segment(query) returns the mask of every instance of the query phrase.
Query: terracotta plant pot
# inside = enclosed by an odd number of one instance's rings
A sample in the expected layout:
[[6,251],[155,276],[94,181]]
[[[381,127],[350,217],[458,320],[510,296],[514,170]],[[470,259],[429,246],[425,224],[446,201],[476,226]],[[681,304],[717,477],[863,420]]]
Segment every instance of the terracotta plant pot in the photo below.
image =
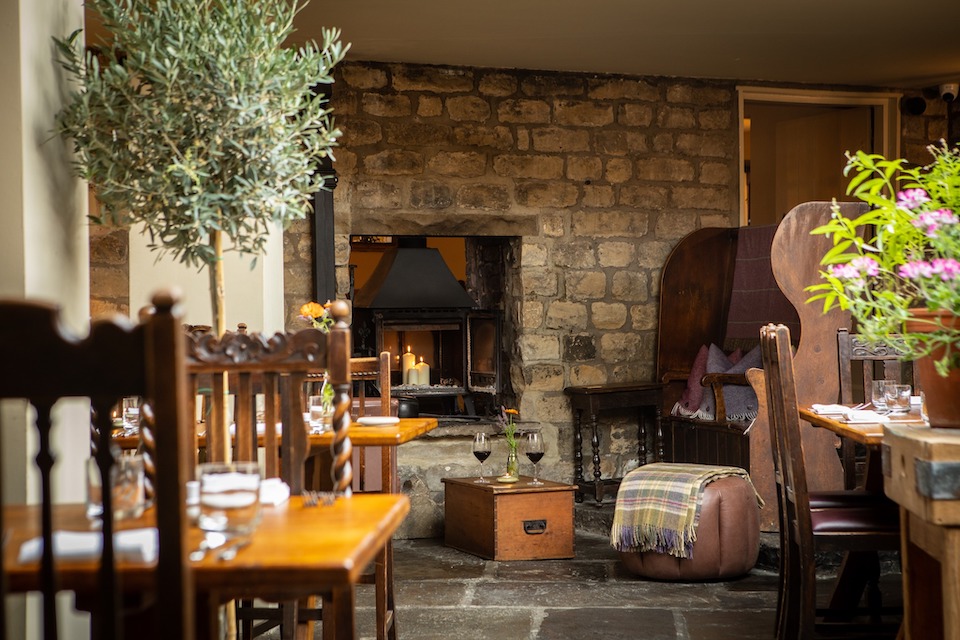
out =
[[[939,376],[933,363],[942,355],[942,349],[926,357],[917,359],[914,364],[920,386],[924,393],[928,417],[932,427],[960,428],[960,369],[952,369],[947,377]],[[926,332],[933,326],[929,322],[939,316],[943,324],[960,329],[960,317],[946,311],[938,312],[925,309],[917,309],[912,311],[918,321],[907,321],[905,328],[907,332]]]

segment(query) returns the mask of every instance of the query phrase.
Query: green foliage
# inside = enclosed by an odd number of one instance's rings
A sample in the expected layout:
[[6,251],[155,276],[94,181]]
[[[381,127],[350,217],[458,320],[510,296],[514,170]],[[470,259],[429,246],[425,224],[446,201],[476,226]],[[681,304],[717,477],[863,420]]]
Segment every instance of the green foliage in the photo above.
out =
[[949,148],[944,144],[929,147],[935,161],[923,167],[910,167],[904,159],[889,160],[881,156],[860,151],[848,157],[845,175],[853,175],[847,192],[870,206],[867,212],[854,219],[843,217],[835,202],[831,221],[811,232],[832,238],[833,246],[822,259],[821,283],[807,287],[814,294],[807,302],[822,301],[825,312],[836,306],[849,311],[858,323],[858,330],[869,340],[896,348],[899,343],[890,334],[901,334],[907,349],[904,357],[916,358],[943,349],[936,368],[943,375],[960,365],[960,337],[955,330],[938,323],[928,332],[907,332],[904,325],[912,316],[911,309],[920,308],[960,315],[960,147]]
[[221,259],[213,239],[221,234],[229,239],[223,248],[255,256],[263,252],[267,234],[279,223],[284,228],[310,211],[310,197],[323,183],[317,164],[330,154],[341,132],[334,127],[326,99],[314,89],[332,82],[331,69],[346,54],[336,30],[324,30],[322,48],[312,42],[296,50],[282,46],[293,31],[293,18],[304,4],[298,0],[87,0],[86,5],[100,14],[111,39],[98,55],[82,51],[79,31],[57,42],[60,63],[80,86],[57,117],[58,132],[75,141],[76,173],[93,186],[102,211],[95,221],[124,225],[144,223],[152,249],[171,253],[182,262],[198,268],[216,267]]

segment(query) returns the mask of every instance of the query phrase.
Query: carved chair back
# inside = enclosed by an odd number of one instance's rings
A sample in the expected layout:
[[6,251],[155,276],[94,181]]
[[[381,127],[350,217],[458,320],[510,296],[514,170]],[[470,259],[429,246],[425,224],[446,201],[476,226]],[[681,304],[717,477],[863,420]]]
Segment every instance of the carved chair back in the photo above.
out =
[[[187,442],[191,423],[187,409],[184,335],[176,313],[177,295],[162,291],[153,296],[153,307],[136,326],[122,319],[105,318],[92,321],[88,337],[82,339],[67,334],[60,325],[58,308],[50,305],[20,300],[0,300],[0,399],[12,398],[25,399],[37,411],[34,423],[40,448],[36,458],[40,478],[42,550],[40,565],[44,638],[57,637],[56,595],[58,570],[53,551],[53,488],[51,479],[56,459],[49,438],[59,411],[54,408],[60,399],[85,398],[90,400],[90,427],[98,443],[111,440],[113,409],[124,396],[142,397],[142,427],[152,443],[152,463],[165,470],[154,486],[154,503],[159,542],[158,559],[155,569],[156,627],[162,637],[193,638],[193,587],[186,555],[185,485],[191,453]],[[94,631],[101,638],[124,638],[114,544],[113,495],[107,490],[103,494],[102,551],[93,610],[97,624]],[[108,486],[114,459],[113,446],[95,446],[102,486]],[[4,595],[5,580],[0,583],[0,598]],[[66,419],[59,429],[71,429]],[[5,619],[0,634],[5,637]]]
[[[230,332],[219,338],[208,333],[191,334],[187,340],[186,361],[194,393],[207,384],[210,388],[210,408],[206,420],[206,459],[213,462],[228,460],[232,449],[232,459],[240,461],[257,460],[258,445],[256,396],[259,391],[264,397],[263,421],[264,473],[266,477],[282,477],[296,496],[304,489],[304,464],[308,453],[307,432],[303,417],[305,386],[308,374],[326,370],[334,390],[334,441],[331,448],[333,454],[336,491],[349,495],[352,472],[350,463],[351,447],[348,435],[351,395],[349,307],[345,301],[337,301],[330,307],[335,323],[327,333],[311,328],[270,337],[258,333]],[[227,423],[228,385],[235,395],[233,429]],[[275,424],[281,424],[279,443]]]

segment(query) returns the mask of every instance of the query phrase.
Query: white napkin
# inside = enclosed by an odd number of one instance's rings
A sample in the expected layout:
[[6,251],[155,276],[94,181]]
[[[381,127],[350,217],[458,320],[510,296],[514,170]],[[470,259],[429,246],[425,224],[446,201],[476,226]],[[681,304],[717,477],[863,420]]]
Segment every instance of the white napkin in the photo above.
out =
[[279,478],[270,478],[262,480],[260,487],[260,500],[261,504],[270,505],[279,505],[288,500],[290,496],[290,487]]
[[[265,435],[266,427],[265,423],[257,423],[256,430],[258,435]],[[231,436],[235,435],[236,426],[234,422],[229,425],[229,431]],[[276,431],[279,435],[282,430],[282,423],[276,423]]]
[[847,406],[838,404],[813,404],[811,408],[813,412],[819,415],[847,415],[851,410],[851,408]]
[[[158,532],[156,528],[142,528],[115,532],[114,537],[114,548],[117,559],[122,561],[151,563],[157,560],[158,544]],[[53,531],[54,556],[59,560],[66,561],[94,560],[100,557],[102,546],[102,533],[97,531]],[[18,563],[31,563],[40,561],[42,546],[42,539],[38,537],[25,541],[19,548]]]
[[871,410],[851,410],[845,415],[847,423],[881,423],[888,422],[888,417]]

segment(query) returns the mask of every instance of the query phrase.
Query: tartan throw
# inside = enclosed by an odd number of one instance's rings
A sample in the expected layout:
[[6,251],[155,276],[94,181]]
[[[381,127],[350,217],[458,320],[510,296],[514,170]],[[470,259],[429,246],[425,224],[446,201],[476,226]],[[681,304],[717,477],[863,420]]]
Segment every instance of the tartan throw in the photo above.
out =
[[[651,463],[630,472],[623,478],[618,491],[611,535],[611,545],[620,552],[652,551],[669,554],[679,558],[692,558],[692,548],[695,541],[703,488],[712,481],[729,476],[739,476],[750,482],[749,474],[742,468],[711,465],[672,463]],[[762,507],[762,501],[758,495],[758,502]]]

